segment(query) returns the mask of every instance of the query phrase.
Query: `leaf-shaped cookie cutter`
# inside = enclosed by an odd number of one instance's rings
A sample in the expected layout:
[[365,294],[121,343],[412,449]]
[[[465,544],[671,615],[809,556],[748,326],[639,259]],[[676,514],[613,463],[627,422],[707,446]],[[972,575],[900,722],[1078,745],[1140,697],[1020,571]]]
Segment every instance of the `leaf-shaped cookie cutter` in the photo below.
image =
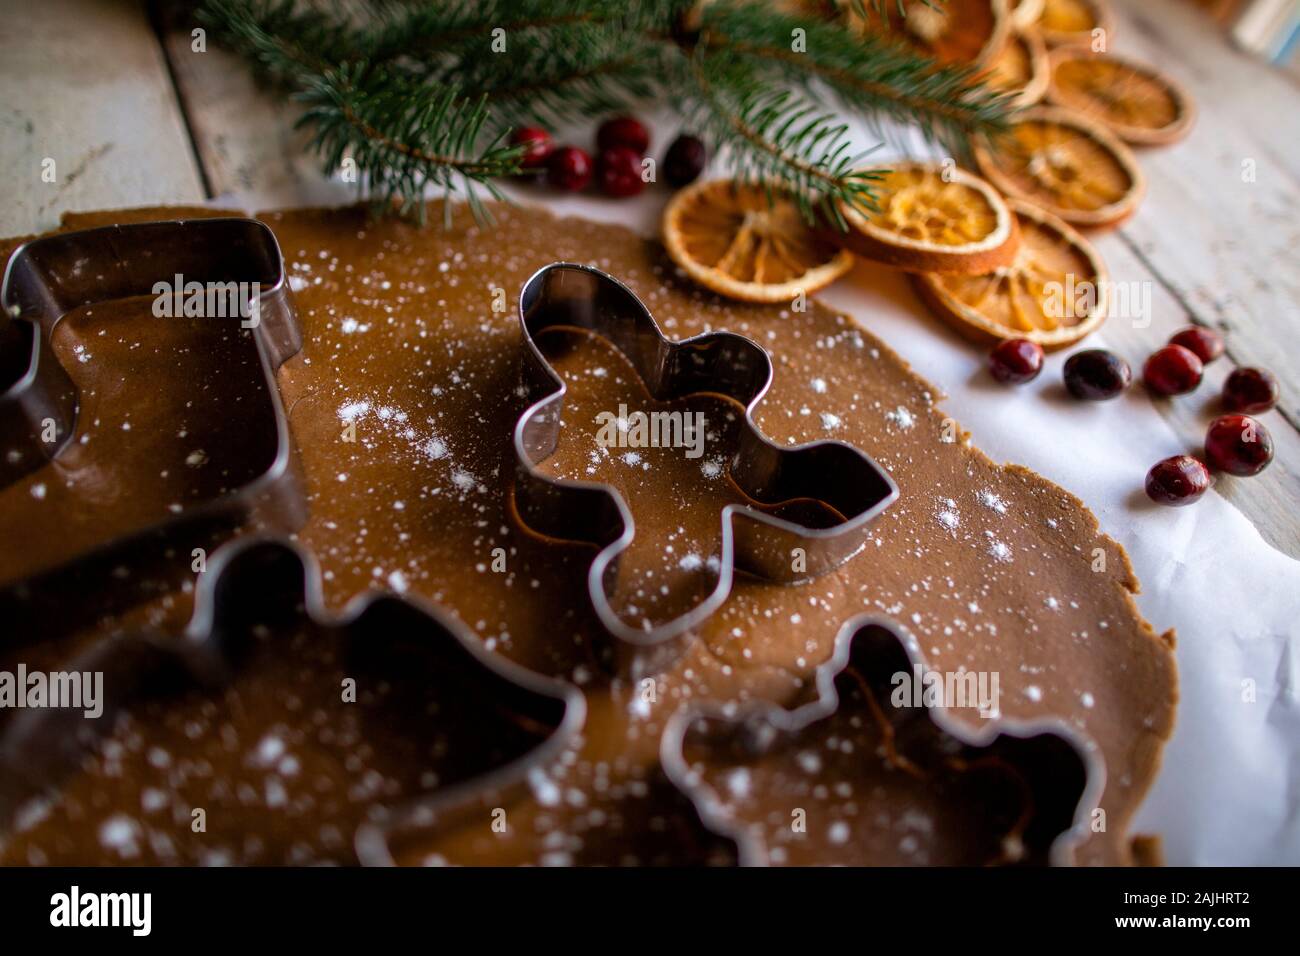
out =
[[[678,342],[665,337],[647,307],[622,282],[590,266],[560,262],[542,268],[524,284],[519,301],[526,407],[512,435],[518,467],[514,498],[519,518],[533,531],[553,538],[590,543],[600,548],[588,571],[588,591],[592,605],[605,629],[635,650],[666,644],[695,628],[728,599],[735,568],[771,581],[792,583],[826,573],[846,561],[864,547],[872,520],[899,496],[896,484],[870,457],[844,442],[825,440],[785,447],[763,436],[753,419],[754,410],[772,384],[773,366],[767,351],[744,336],[728,332],[710,332]],[[720,394],[741,403],[745,411],[729,470],[733,481],[748,497],[765,506],[792,503],[806,515],[831,513],[841,519],[830,525],[805,524],[746,505],[729,504],[723,508],[720,565],[716,587],[700,604],[674,619],[643,629],[627,624],[610,604],[609,591],[615,581],[618,557],[631,543],[635,532],[631,510],[617,490],[607,484],[547,477],[536,467],[557,449],[566,385],[546,359],[534,338],[547,328],[576,328],[602,336],[629,360],[655,400],[666,401],[701,393]],[[803,560],[796,572],[795,549],[802,549]]]

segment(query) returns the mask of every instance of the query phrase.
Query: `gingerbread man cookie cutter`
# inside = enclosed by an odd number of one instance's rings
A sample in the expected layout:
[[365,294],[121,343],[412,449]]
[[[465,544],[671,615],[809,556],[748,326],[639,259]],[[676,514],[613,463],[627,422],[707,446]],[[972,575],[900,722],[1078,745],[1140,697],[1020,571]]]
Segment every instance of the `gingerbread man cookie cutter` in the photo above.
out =
[[[899,495],[894,481],[870,457],[848,444],[828,439],[784,447],[763,436],[752,416],[773,381],[773,366],[767,351],[746,337],[730,332],[705,333],[679,342],[666,337],[645,305],[625,284],[591,266],[557,262],[538,271],[524,285],[519,299],[523,388],[528,404],[514,428],[513,441],[518,466],[514,498],[518,515],[525,526],[547,537],[589,543],[599,548],[586,576],[590,601],[604,628],[635,652],[674,644],[726,602],[736,569],[776,582],[794,583],[821,575],[844,563],[865,546],[871,522]],[[716,586],[707,597],[688,611],[668,621],[638,629],[622,619],[609,601],[619,558],[636,534],[631,510],[617,490],[607,484],[547,477],[537,467],[557,449],[566,386],[539,348],[535,338],[547,329],[568,327],[602,336],[629,360],[654,399],[660,402],[708,392],[735,400],[745,409],[736,445],[730,456],[730,476],[742,492],[758,505],[797,504],[800,516],[835,517],[827,523],[803,523],[744,504],[723,507],[720,564]],[[792,560],[798,548],[802,562]]]

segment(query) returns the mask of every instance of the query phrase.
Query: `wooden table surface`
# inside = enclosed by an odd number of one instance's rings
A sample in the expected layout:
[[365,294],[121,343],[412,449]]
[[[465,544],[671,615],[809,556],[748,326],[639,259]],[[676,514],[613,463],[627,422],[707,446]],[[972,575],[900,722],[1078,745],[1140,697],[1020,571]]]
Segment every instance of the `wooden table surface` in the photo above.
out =
[[[1275,463],[1256,479],[1223,479],[1218,489],[1251,519],[1270,544],[1300,558],[1300,78],[1237,52],[1199,10],[1181,0],[1113,0],[1118,18],[1112,48],[1153,63],[1181,80],[1196,99],[1200,114],[1193,135],[1177,146],[1140,152],[1150,191],[1137,215],[1120,230],[1096,237],[1114,280],[1142,282],[1153,298],[1150,323],[1112,317],[1104,335],[1121,353],[1139,361],[1179,327],[1194,322],[1225,331],[1231,363],[1269,367],[1284,384],[1281,407],[1263,417],[1278,449]],[[258,90],[244,64],[218,48],[194,53],[185,14],[167,14],[130,0],[0,0],[0,100],[0,204],[4,234],[17,235],[50,228],[66,210],[200,202],[235,192],[265,197],[276,206],[338,200],[301,148],[302,136],[291,131],[294,109]],[[1230,361],[1219,361],[1195,395],[1159,404],[1190,449],[1198,448]],[[43,181],[47,160],[55,161],[55,182]]]

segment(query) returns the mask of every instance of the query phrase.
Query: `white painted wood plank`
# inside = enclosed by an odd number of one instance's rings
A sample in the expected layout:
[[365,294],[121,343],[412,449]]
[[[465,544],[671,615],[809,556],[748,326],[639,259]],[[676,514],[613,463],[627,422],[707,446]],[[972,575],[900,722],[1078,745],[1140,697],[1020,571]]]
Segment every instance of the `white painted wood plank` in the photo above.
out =
[[[5,235],[28,233],[52,227],[64,210],[200,201],[205,198],[198,169],[158,41],[140,2],[103,3],[92,0],[0,0],[0,88],[0,170],[0,217]],[[45,160],[53,160],[54,182],[42,180]]]
[[1212,22],[1197,10],[1172,0],[1117,4],[1116,51],[1149,61],[1184,82],[1198,103],[1200,115],[1190,138],[1174,147],[1139,150],[1139,159],[1149,181],[1148,195],[1135,217],[1121,231],[1131,248],[1198,321],[1226,331],[1231,356],[1241,364],[1268,366],[1283,383],[1283,412],[1292,424],[1300,424],[1300,253],[1300,92],[1281,72],[1235,49]]
[[248,208],[296,205],[335,205],[356,199],[356,193],[340,181],[324,177],[317,159],[304,150],[309,134],[292,128],[302,109],[281,93],[261,90],[247,61],[209,41],[204,50],[195,50],[193,31],[198,25],[188,4],[166,6],[161,14],[163,46],[176,79],[179,94],[189,120],[195,146],[214,197],[237,202]]

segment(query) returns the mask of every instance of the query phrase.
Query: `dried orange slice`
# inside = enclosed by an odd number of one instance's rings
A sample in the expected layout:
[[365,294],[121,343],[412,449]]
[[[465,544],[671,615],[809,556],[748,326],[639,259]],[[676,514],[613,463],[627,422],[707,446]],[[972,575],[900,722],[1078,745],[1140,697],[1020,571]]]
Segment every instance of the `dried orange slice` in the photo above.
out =
[[670,258],[695,281],[711,290],[746,303],[790,301],[801,293],[812,294],[852,268],[852,256],[810,228],[794,200],[774,193],[771,201],[764,187],[725,180],[701,181],[677,192],[663,213],[663,240]]
[[1016,31],[1009,42],[988,69],[984,82],[997,90],[1016,94],[1011,104],[1016,108],[1023,108],[1037,103],[1047,93],[1050,76],[1049,60],[1046,46],[1036,32],[1022,32]]
[[1007,11],[1007,0],[903,0],[900,11],[894,0],[878,6],[868,4],[866,18],[850,7],[848,14],[850,25],[860,32],[895,40],[941,63],[966,63],[982,66],[992,62],[1009,38],[1010,22]]
[[1085,47],[1061,47],[1051,54],[1049,98],[1054,104],[1072,109],[1100,122],[1122,139],[1130,143],[1147,145],[1172,143],[1186,135],[1195,119],[1191,97],[1176,83],[1152,67],[1112,55],[1094,54]]
[[1109,296],[1108,273],[1098,253],[1081,235],[1062,220],[1029,203],[1012,200],[1011,206],[1019,221],[1022,238],[1016,262],[983,275],[968,276],[928,273],[913,276],[915,288],[932,311],[968,338],[982,343],[1004,338],[1029,338],[1049,351],[1075,343],[1099,327],[1105,319]]
[[[1084,44],[1090,46],[1099,35],[1109,46],[1109,38],[1113,31],[1113,17],[1105,0],[1045,0],[1037,25],[1045,41],[1051,46]],[[1100,34],[1093,32],[1100,30]]]
[[972,149],[980,171],[1005,194],[1035,203],[1075,226],[1095,227],[1115,225],[1133,213],[1145,189],[1145,180],[1131,151],[1102,126],[1072,111],[1037,106],[1020,114],[1006,132],[991,143],[977,142]]
[[1004,200],[989,184],[964,169],[910,162],[896,164],[877,185],[879,211],[866,213],[841,204],[840,210],[849,227],[848,232],[833,234],[841,244],[861,256],[907,270],[977,274],[1013,262],[1019,237],[1015,220]]
[[1044,0],[1010,0],[1009,9],[1009,14],[1013,27],[1019,30],[1027,30],[1035,26],[1043,11]]

